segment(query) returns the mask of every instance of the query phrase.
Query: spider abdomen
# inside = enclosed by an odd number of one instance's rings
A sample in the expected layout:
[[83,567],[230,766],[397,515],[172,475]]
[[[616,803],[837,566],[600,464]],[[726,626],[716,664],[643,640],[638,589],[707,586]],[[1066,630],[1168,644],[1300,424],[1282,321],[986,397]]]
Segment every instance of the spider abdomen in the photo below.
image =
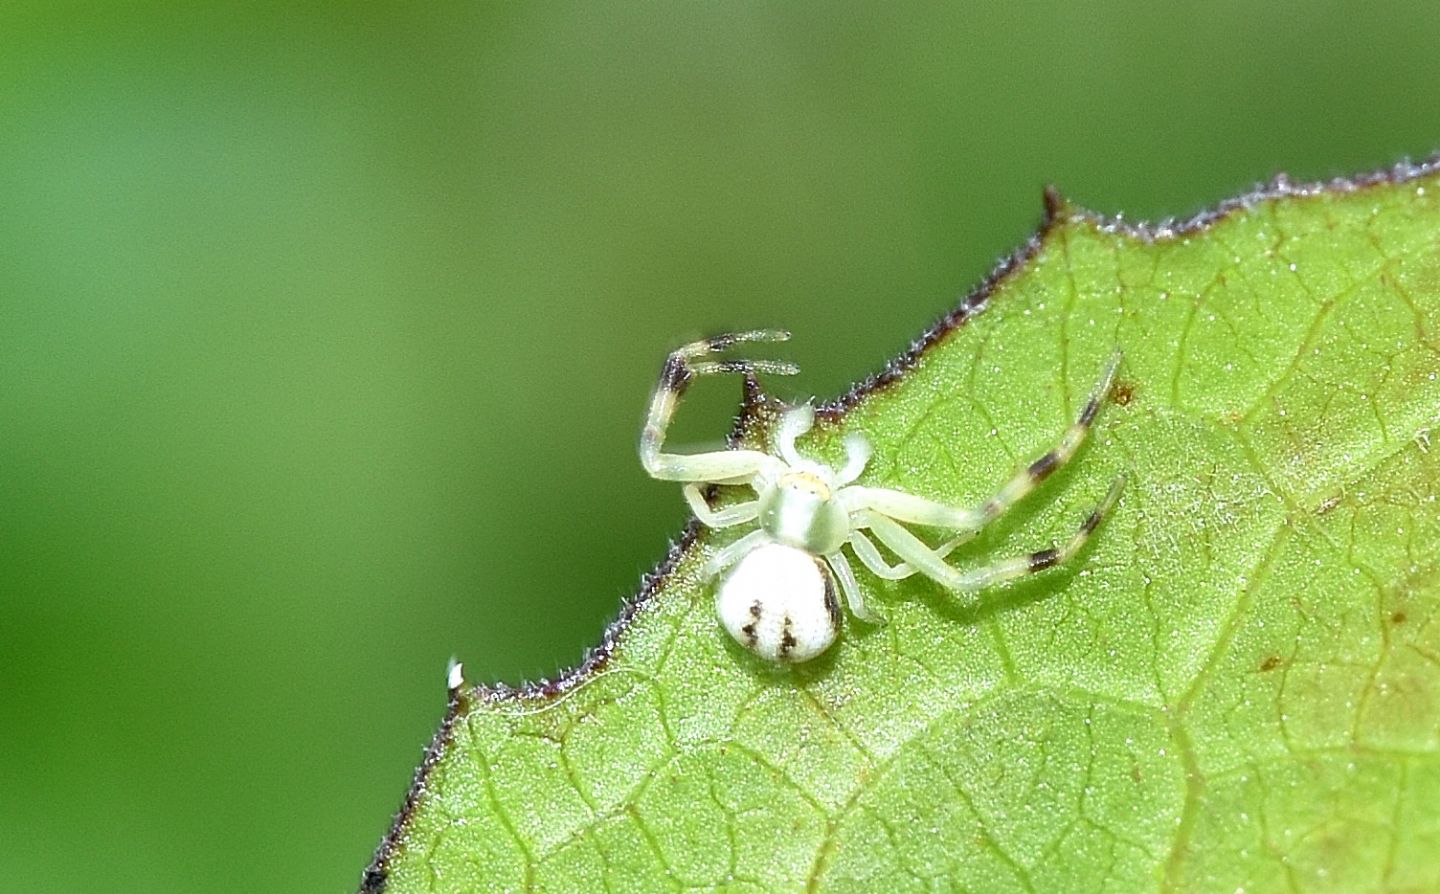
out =
[[834,642],[840,628],[841,613],[832,578],[822,559],[801,549],[778,543],[765,543],[744,555],[716,588],[716,610],[726,631],[740,644],[766,660],[798,664],[820,655]]

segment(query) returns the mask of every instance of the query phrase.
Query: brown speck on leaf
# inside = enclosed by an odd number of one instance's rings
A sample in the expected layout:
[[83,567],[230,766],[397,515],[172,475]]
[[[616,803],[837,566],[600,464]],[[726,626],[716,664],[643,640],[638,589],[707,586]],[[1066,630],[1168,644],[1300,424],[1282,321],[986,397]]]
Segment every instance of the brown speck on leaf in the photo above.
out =
[[1119,406],[1126,406],[1130,404],[1134,396],[1135,386],[1132,382],[1122,381],[1117,381],[1113,387],[1110,396],[1113,403]]
[[1404,624],[1408,619],[1408,617],[1404,611],[1397,610],[1390,617],[1391,623],[1397,625]]
[[1261,672],[1267,672],[1279,667],[1282,662],[1281,658],[1275,655],[1271,655],[1264,659],[1259,668]]
[[1140,784],[1144,778],[1140,766],[1137,764],[1132,764],[1130,772],[1130,776],[1135,784]]

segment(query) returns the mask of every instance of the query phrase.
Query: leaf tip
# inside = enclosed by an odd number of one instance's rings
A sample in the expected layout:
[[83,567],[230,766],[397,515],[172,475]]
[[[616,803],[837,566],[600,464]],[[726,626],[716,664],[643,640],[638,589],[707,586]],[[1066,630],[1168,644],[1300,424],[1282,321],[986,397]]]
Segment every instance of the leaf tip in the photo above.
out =
[[1051,225],[1064,219],[1069,216],[1071,205],[1063,196],[1054,184],[1048,184],[1043,188],[1044,224],[1043,229],[1047,229]]

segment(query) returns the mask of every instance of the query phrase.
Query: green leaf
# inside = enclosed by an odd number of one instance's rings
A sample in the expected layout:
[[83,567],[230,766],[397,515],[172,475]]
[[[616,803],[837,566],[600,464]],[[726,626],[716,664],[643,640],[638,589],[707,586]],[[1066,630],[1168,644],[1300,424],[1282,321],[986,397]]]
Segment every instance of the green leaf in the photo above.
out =
[[[764,666],[725,637],[697,571],[707,552],[735,535],[687,535],[584,667],[556,682],[516,691],[460,686],[402,813],[364,879],[367,892],[550,891],[1327,891],[1440,890],[1440,456],[1428,439],[1440,413],[1440,179],[1433,165],[1308,188],[1278,182],[1184,224],[1136,227],[1075,211],[1051,195],[1042,232],[888,372],[836,402],[801,448],[838,462],[843,432],[864,431],[877,448],[864,480],[966,505],[983,501],[1012,470],[1048,448],[1071,419],[1116,345],[1126,352],[1118,387],[1078,458],[950,560],[961,567],[1032,550],[1067,535],[1120,472],[1130,477],[1117,509],[1073,563],[967,600],[921,578],[890,584],[861,573],[866,595],[892,619],[880,628],[849,620],[837,646],[813,663],[790,669]],[[763,444],[776,403],[752,393],[743,438]]]

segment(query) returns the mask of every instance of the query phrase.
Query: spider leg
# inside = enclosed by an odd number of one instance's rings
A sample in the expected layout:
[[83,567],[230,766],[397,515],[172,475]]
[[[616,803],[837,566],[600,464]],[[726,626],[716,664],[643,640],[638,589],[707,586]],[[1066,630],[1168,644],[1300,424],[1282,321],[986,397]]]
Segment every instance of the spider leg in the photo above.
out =
[[707,560],[701,571],[702,577],[707,580],[715,577],[739,560],[744,554],[768,540],[768,535],[762,530],[755,530],[720,549]]
[[685,498],[697,518],[705,525],[712,528],[725,528],[755,520],[759,514],[759,500],[745,501],[719,510],[711,510],[698,484],[690,483],[683,488]]
[[781,361],[757,360],[698,360],[744,342],[776,342],[788,339],[789,333],[779,330],[757,330],[717,336],[683,346],[668,356],[652,396],[639,447],[641,463],[652,477],[664,480],[722,483],[748,483],[761,471],[775,467],[780,461],[764,452],[752,450],[729,450],[692,454],[663,453],[665,434],[686,388],[696,376],[729,373],[753,374],[761,372],[786,375],[798,372],[794,364]]
[[842,485],[851,483],[859,477],[873,455],[873,449],[869,441],[864,435],[857,432],[846,435],[843,442],[846,452],[846,463],[836,474],[837,479]]
[[[804,462],[796,447],[796,440],[813,429],[815,413],[814,407],[808,403],[788,408],[781,417],[777,427],[776,444],[780,457],[793,466]],[[847,484],[858,478],[871,458],[873,450],[867,438],[859,432],[846,434],[843,441],[846,453],[846,463],[834,473],[839,484]]]
[[837,498],[853,512],[872,511],[903,522],[946,528],[959,531],[978,531],[989,519],[981,509],[952,506],[898,490],[851,485],[843,488],[837,494]]
[[789,464],[797,464],[802,460],[795,448],[796,440],[812,429],[814,422],[814,408],[809,403],[791,407],[784,412],[778,424],[776,436],[776,445],[782,458]]
[[1115,480],[1100,503],[1091,511],[1069,540],[1059,547],[1051,547],[1020,556],[1003,559],[979,568],[961,571],[950,566],[918,538],[897,522],[875,512],[866,513],[860,521],[872,530],[879,540],[917,570],[952,590],[972,592],[1063,563],[1079,552],[1117,500],[1125,480],[1123,476]]
[[[917,573],[917,569],[904,562],[892,566],[887,562],[873,543],[862,531],[857,529],[851,532],[849,542],[862,564],[879,578],[887,580],[902,580],[910,577]],[[944,558],[957,546],[973,538],[977,532],[971,531],[960,534],[932,551],[937,557]]]
[[1067,428],[1055,446],[1013,477],[979,508],[952,506],[896,490],[853,486],[845,488],[839,493],[848,506],[859,509],[871,509],[898,521],[965,531],[977,530],[997,518],[1070,460],[1084,441],[1109,391],[1122,355],[1117,351],[1108,361],[1100,379],[1075,422]]
[[867,623],[879,625],[887,622],[886,618],[867,606],[857,580],[851,567],[843,554],[837,551],[826,556],[827,561],[839,584],[847,605],[854,616]]

